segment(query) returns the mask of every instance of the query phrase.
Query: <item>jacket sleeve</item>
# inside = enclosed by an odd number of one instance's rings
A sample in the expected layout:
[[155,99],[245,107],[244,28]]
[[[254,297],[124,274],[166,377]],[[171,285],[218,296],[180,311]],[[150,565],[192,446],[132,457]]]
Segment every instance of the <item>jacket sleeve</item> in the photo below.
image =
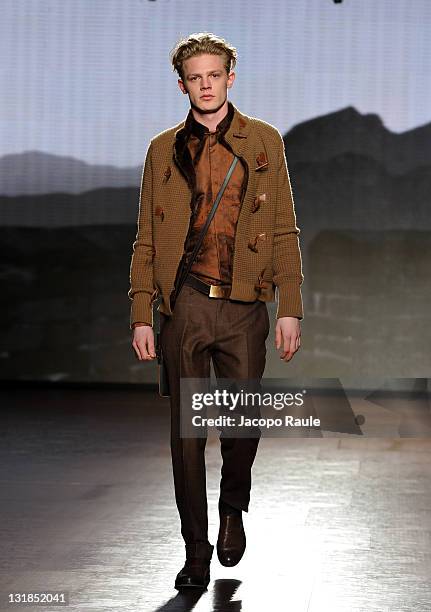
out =
[[278,131],[277,196],[273,259],[273,281],[277,288],[278,294],[278,301],[276,318],[291,316],[303,320],[303,308],[301,290],[301,285],[304,279],[302,272],[302,262],[299,244],[300,229],[297,227],[294,203],[282,135]]
[[130,319],[130,328],[132,329],[135,322],[149,321],[153,325],[152,303],[154,298],[153,275],[153,240],[152,217],[152,142],[150,142],[143,167],[140,190],[136,240],[133,244],[130,271],[130,288],[127,295],[132,301]]

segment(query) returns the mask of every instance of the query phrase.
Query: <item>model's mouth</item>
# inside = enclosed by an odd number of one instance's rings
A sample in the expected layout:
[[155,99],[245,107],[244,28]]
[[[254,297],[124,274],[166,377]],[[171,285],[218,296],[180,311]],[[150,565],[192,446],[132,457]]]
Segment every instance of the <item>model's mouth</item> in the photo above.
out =
[[201,96],[201,99],[211,99],[215,96],[209,95],[204,95],[206,96]]

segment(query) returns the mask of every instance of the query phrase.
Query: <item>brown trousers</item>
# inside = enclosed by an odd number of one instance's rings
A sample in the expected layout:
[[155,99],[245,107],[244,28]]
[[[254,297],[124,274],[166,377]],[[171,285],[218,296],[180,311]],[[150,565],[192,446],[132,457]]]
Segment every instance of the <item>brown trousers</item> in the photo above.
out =
[[[216,378],[254,379],[261,380],[265,368],[266,356],[265,342],[269,334],[270,324],[266,303],[258,300],[252,303],[210,297],[185,284],[178,297],[171,318],[160,312],[160,341],[166,365],[171,395],[171,450],[176,502],[180,517],[182,535],[186,544],[208,540],[208,529],[205,450],[207,438],[181,438],[180,425],[180,378],[210,378],[210,360],[212,360]],[[220,498],[232,506],[248,512],[251,484],[251,470],[257,451],[259,437],[241,438],[220,437],[222,464],[220,487]]]

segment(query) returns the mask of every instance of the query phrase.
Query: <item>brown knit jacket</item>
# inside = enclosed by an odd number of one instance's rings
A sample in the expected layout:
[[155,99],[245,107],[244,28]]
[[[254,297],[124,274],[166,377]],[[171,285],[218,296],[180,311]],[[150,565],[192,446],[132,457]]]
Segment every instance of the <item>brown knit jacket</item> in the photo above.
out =
[[[273,301],[277,298],[277,318],[288,316],[303,318],[301,287],[303,280],[302,265],[294,204],[282,137],[277,128],[262,120],[242,114],[234,104],[235,114],[224,137],[226,142],[247,168],[248,181],[236,228],[232,281],[231,299],[252,302],[256,300]],[[137,322],[153,322],[152,304],[160,293],[162,298],[159,310],[168,316],[172,315],[170,300],[179,263],[182,257],[190,220],[190,204],[192,188],[180,164],[181,131],[186,120],[152,138],[148,147],[141,180],[137,235],[134,243],[130,271],[130,288],[127,296],[132,300],[130,326]]]

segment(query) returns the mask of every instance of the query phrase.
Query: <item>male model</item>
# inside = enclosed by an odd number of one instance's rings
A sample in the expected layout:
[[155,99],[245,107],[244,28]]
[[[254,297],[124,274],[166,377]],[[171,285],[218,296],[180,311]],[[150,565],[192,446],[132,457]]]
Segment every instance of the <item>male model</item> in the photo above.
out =
[[[177,44],[171,56],[172,66],[178,73],[180,90],[189,96],[190,110],[185,121],[155,136],[149,144],[142,176],[137,236],[134,243],[130,274],[131,322],[134,349],[139,360],[155,359],[152,304],[160,294],[161,345],[167,367],[171,397],[171,447],[175,494],[186,551],[186,563],[176,577],[175,587],[207,587],[210,579],[210,564],[213,548],[208,539],[205,457],[206,437],[182,438],[180,434],[180,378],[210,378],[211,359],[217,378],[262,379],[266,355],[265,343],[271,327],[265,302],[277,300],[276,349],[282,348],[280,358],[288,362],[300,346],[300,321],[303,317],[301,286],[303,278],[296,220],[282,137],[277,129],[264,121],[243,114],[226,98],[235,78],[236,49],[221,38],[211,33],[192,34]],[[235,566],[243,556],[246,543],[241,511],[248,511],[251,483],[251,471],[260,438],[221,438],[222,465],[219,504],[220,525],[217,543],[218,558],[224,566]],[[172,309],[170,299],[181,266],[187,262],[235,154],[239,158],[189,275]]]

